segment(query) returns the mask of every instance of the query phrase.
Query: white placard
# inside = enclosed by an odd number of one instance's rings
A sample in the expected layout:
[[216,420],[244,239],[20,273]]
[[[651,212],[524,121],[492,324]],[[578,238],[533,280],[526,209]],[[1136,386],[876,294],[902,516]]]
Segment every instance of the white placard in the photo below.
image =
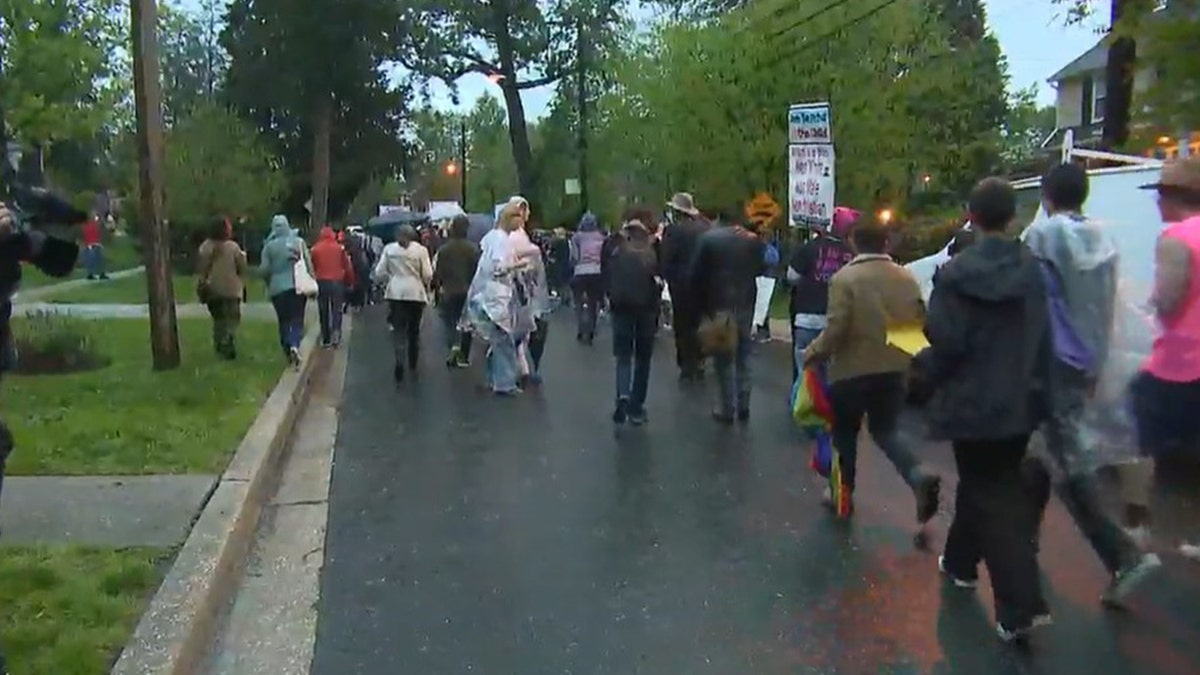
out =
[[801,145],[789,145],[789,223],[793,226],[813,226],[828,227],[831,223],[835,202],[835,154],[833,144]]
[[569,196],[581,195],[581,187],[579,179],[575,178],[569,178],[564,180],[564,193]]
[[830,106],[826,101],[816,103],[796,104],[789,107],[788,115],[789,144],[829,144],[833,143],[832,134],[832,120]]
[[752,326],[757,327],[763,325],[767,320],[770,305],[777,281],[772,277],[764,276],[756,277],[756,300]]

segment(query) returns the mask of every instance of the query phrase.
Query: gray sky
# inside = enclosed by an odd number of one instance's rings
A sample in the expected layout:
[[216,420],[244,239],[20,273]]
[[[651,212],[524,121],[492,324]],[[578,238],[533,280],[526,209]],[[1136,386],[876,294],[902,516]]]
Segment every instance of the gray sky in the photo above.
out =
[[[1020,88],[1035,84],[1039,85],[1039,101],[1047,105],[1054,101],[1054,91],[1045,81],[1047,77],[1091,47],[1099,38],[1094,24],[1086,26],[1065,26],[1061,16],[1062,10],[1050,0],[984,0],[991,30],[995,33],[1008,60],[1012,87]],[[498,95],[498,90],[481,75],[472,74],[459,79],[460,109],[469,108],[480,95],[489,90]],[[547,87],[523,92],[527,115],[531,118],[542,117],[553,94],[552,88]],[[449,99],[448,89],[439,83],[433,86],[435,106],[449,110],[456,108]]]

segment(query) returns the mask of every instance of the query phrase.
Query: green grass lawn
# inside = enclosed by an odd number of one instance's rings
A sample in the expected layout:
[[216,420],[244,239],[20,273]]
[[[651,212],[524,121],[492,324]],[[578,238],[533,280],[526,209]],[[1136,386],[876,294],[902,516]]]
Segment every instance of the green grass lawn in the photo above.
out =
[[152,372],[146,319],[106,319],[87,323],[99,352],[111,359],[111,364],[99,370],[75,374],[6,377],[0,387],[0,407],[16,438],[17,446],[8,463],[9,474],[105,474],[220,473],[283,370],[274,322],[244,321],[238,335],[239,360],[230,363],[217,358],[212,351],[208,319],[179,319],[183,364],[173,371]]
[[[98,280],[77,287],[65,289],[59,292],[51,292],[38,299],[42,301],[65,304],[145,304],[147,300],[147,282],[144,274],[137,274],[132,276],[102,281]],[[174,295],[178,304],[195,303],[195,283],[192,276],[175,274],[173,278]]]
[[160,581],[171,551],[159,549],[125,549],[119,550],[56,546],[52,547],[0,547],[0,638],[11,675],[102,675],[108,672]]
[[[142,260],[134,245],[133,238],[125,237],[110,242],[105,246],[106,268],[109,273],[132,268],[142,265]],[[31,265],[27,265],[23,267],[21,287],[27,289],[58,283],[72,279],[84,278],[86,274],[81,260],[70,276],[65,278],[49,277]]]

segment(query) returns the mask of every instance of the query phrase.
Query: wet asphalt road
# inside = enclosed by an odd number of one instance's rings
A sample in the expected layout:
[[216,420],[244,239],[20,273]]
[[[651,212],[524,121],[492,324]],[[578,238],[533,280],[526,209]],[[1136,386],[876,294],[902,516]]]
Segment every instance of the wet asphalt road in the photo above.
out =
[[[441,364],[440,327],[427,320],[421,380],[395,387],[391,381],[389,340],[379,307],[356,321],[335,456],[314,675],[571,674],[737,675],[742,674],[1108,674],[1191,675],[1200,672],[1200,567],[1172,557],[1127,613],[1103,612],[1096,601],[1105,581],[1101,568],[1055,502],[1043,533],[1042,563],[1056,622],[1026,651],[1000,645],[994,637],[987,581],[977,593],[945,588],[936,571],[936,554],[913,548],[913,499],[879,454],[864,449],[855,519],[851,525],[832,522],[819,505],[820,490],[787,418],[785,401],[790,370],[786,349],[776,345],[758,349],[753,420],[744,427],[724,429],[710,421],[711,390],[678,385],[669,334],[659,337],[646,428],[613,430],[610,414],[612,369],[607,330],[591,348],[577,344],[565,313],[552,325],[541,390],[513,399],[497,399],[479,389],[479,370],[449,371]],[[1167,529],[1200,524],[1195,504],[1171,503]],[[954,489],[948,450],[923,443],[922,457],[948,474],[946,493]],[[949,523],[942,515],[934,525],[936,549]]]

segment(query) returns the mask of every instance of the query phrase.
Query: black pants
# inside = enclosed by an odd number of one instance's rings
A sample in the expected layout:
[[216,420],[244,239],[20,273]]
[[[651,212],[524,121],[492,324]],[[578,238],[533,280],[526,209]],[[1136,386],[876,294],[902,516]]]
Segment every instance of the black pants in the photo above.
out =
[[392,328],[392,337],[395,362],[398,366],[406,363],[410,369],[415,369],[419,362],[419,344],[421,321],[425,303],[417,301],[406,301],[388,300],[388,321]]
[[909,486],[914,488],[920,478],[917,460],[909,448],[899,439],[898,428],[899,416],[903,408],[905,393],[904,373],[884,373],[861,376],[835,382],[830,385],[830,401],[834,417],[832,440],[840,459],[839,465],[844,485],[852,489],[855,485],[858,441],[864,415],[872,438]]
[[439,315],[443,324],[444,338],[447,349],[452,351],[455,347],[464,359],[469,357],[473,339],[471,331],[459,331],[458,324],[462,316],[467,300],[467,293],[443,296],[438,307]]
[[598,313],[604,298],[603,278],[600,274],[576,275],[572,281],[572,289],[574,297],[578,325],[577,334],[585,340],[591,340],[595,336]]
[[342,281],[318,281],[319,291],[317,299],[321,344],[327,345],[340,338],[341,327],[344,309],[345,287]]
[[946,571],[959,579],[975,580],[979,561],[986,565],[991,579],[998,622],[1010,629],[1028,628],[1033,618],[1048,611],[1041,589],[1036,552],[1035,535],[1039,518],[1038,487],[1030,484],[1031,471],[1024,465],[1029,435],[1014,438],[984,441],[954,441],[953,448],[959,476],[954,518],[947,536],[944,554]]
[[528,349],[531,362],[530,364],[532,372],[536,373],[540,373],[540,365],[545,350],[546,342],[548,335],[548,319],[541,317],[535,319],[535,329],[528,338]]
[[677,363],[682,375],[691,376],[699,373],[702,369],[703,359],[698,334],[701,316],[693,295],[685,288],[678,284],[671,284],[669,290],[671,295],[674,337]]

